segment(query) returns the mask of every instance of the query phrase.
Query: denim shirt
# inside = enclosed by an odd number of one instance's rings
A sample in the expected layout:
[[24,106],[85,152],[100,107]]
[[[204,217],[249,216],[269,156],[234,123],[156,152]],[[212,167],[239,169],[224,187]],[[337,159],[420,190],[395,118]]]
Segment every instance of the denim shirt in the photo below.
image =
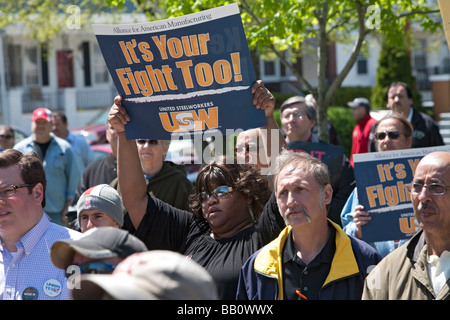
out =
[[46,177],[47,183],[45,195],[46,197],[46,205],[43,210],[50,214],[60,214],[68,200],[72,199],[81,176],[77,163],[70,145],[67,141],[53,135],[44,158],[42,156],[41,150],[33,140],[31,136],[21,141],[13,147],[15,149],[25,153],[33,151],[37,153],[40,158],[43,159],[43,165]]
[[87,165],[96,160],[95,154],[94,153],[84,137],[77,136],[69,132],[65,140],[71,145],[73,153],[75,157],[81,173],[82,173]]
[[[355,212],[355,207],[359,205],[358,195],[356,187],[349,197],[341,213],[341,218],[342,226],[344,230],[347,234],[351,236],[356,237],[356,225],[353,221],[353,217]],[[399,241],[390,240],[386,241],[368,242],[368,244],[375,248],[382,257],[384,257],[397,248],[408,241],[408,239],[404,239]]]

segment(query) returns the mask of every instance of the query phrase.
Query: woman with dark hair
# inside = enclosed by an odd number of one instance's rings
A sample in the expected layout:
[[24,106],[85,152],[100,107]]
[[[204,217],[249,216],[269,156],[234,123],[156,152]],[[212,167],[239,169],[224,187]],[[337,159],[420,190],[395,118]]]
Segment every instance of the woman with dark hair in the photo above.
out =
[[[284,227],[284,222],[279,213],[274,196],[270,196],[267,181],[260,173],[256,166],[236,163],[235,159],[221,158],[205,166],[197,177],[195,193],[190,200],[192,212],[184,211],[173,207],[147,194],[135,142],[126,138],[124,125],[130,120],[127,112],[121,105],[121,98],[117,97],[108,117],[110,125],[114,127],[118,135],[118,176],[124,205],[136,230],[134,234],[144,242],[149,249],[162,249],[180,252],[203,266],[215,280],[221,299],[235,299],[239,275],[241,268],[250,255],[276,237]],[[269,129],[279,129],[273,117],[275,101],[272,95],[259,80],[253,87],[255,106],[265,111]]]

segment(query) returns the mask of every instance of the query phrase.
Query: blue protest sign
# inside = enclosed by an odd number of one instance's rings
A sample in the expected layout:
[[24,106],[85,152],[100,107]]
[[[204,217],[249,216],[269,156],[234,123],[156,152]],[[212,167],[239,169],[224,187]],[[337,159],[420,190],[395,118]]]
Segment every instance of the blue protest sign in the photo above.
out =
[[344,160],[344,147],[325,143],[319,143],[303,142],[295,141],[287,144],[289,149],[295,152],[305,152],[316,158],[320,160],[328,166],[330,175],[331,185],[335,185],[340,177],[341,176]]
[[354,169],[358,193],[359,202],[369,214],[372,219],[362,229],[363,240],[368,242],[409,239],[417,230],[410,194],[406,185],[413,181],[415,170],[421,158],[430,152],[439,151],[450,151],[450,146],[442,146],[434,147],[392,151],[358,154],[354,154]]
[[227,134],[227,129],[240,129],[245,130],[266,125],[264,111],[255,109],[252,102],[251,88],[256,81],[253,67],[237,3],[176,18],[145,23],[113,25],[92,25],[109,71],[131,119],[126,128],[127,138],[171,139],[172,133],[192,138],[205,133],[214,133]]

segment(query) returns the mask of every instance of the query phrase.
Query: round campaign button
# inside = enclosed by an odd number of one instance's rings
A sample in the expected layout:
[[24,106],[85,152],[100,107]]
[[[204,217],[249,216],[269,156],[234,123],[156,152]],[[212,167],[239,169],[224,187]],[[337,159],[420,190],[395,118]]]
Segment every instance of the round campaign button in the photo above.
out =
[[36,300],[38,297],[38,291],[36,288],[32,287],[28,287],[23,291],[22,295],[22,299],[25,300]]
[[50,297],[54,297],[58,296],[61,292],[62,288],[61,283],[55,279],[50,279],[45,282],[43,288],[45,294]]

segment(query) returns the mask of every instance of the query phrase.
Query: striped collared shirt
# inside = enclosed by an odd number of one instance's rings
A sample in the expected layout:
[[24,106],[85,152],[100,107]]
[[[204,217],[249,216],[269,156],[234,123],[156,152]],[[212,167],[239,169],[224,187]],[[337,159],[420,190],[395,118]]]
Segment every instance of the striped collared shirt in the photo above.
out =
[[17,252],[13,253],[9,252],[0,239],[0,300],[25,300],[29,299],[50,300],[66,300],[70,299],[70,291],[68,288],[64,270],[60,269],[53,265],[50,256],[50,251],[51,247],[55,241],[63,239],[76,239],[81,238],[82,234],[74,230],[69,229],[50,222],[47,215],[43,214],[39,222],[16,243]]

